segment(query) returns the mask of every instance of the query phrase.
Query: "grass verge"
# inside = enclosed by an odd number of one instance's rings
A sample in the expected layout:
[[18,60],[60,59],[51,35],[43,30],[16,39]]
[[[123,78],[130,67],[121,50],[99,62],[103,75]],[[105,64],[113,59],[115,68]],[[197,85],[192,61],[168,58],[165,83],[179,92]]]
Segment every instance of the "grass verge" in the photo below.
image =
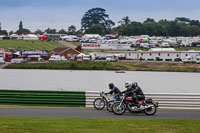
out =
[[76,46],[82,45],[80,44],[83,42],[69,42],[72,44]]
[[68,119],[56,118],[9,118],[5,117],[0,119],[0,132],[3,133],[10,133],[8,132],[17,133],[21,133],[25,132],[34,133],[44,132],[53,133],[65,133],[63,132],[72,133],[131,133],[135,132],[140,133],[195,133],[199,132],[200,128],[200,121],[196,120],[148,120],[136,119],[138,120],[132,119],[84,119],[72,118]]
[[62,47],[64,46],[56,42],[51,41],[47,41],[33,40],[0,40],[0,48],[3,48],[7,50],[7,49],[11,48],[15,50],[23,50],[21,49],[30,50],[41,50],[45,49],[46,50],[50,50],[48,51],[55,49],[53,48]]
[[113,68],[106,62],[55,62],[51,63],[42,63],[26,64],[12,64],[5,67],[5,68],[14,69],[59,69],[64,70],[62,69],[79,70],[112,70]]
[[200,65],[198,64],[185,64],[181,63],[163,62],[125,62],[121,61],[123,62],[59,62],[49,63],[45,63],[17,64],[11,64],[5,67],[7,69],[51,69],[70,70],[119,70],[138,71],[159,71],[178,72],[200,72]]

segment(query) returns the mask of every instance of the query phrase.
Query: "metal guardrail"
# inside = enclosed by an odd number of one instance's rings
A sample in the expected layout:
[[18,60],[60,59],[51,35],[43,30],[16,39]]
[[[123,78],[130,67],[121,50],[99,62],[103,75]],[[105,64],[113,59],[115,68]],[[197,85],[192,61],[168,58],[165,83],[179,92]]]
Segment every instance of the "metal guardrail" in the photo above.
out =
[[[93,107],[93,102],[95,98],[100,97],[100,92],[96,91],[88,91],[84,92],[74,91],[44,91],[16,90],[0,90],[0,104],[24,105],[43,105],[47,106],[51,105],[56,106],[68,106],[89,107]],[[145,94],[146,98],[153,98],[154,100],[159,102],[159,108],[178,109],[200,109],[200,93],[195,94],[185,93],[149,93]]]
[[[149,93],[145,94],[146,98],[153,98],[154,100],[159,102],[159,108],[174,109],[200,109],[200,93],[195,94],[185,93]],[[87,91],[86,94],[86,107],[93,107],[93,102],[95,98],[99,97],[100,92],[91,91]]]
[[79,106],[85,107],[85,92],[66,91],[41,91],[15,90],[0,90],[0,104],[22,105],[39,105],[44,106],[42,105],[49,106],[76,106],[81,107]]

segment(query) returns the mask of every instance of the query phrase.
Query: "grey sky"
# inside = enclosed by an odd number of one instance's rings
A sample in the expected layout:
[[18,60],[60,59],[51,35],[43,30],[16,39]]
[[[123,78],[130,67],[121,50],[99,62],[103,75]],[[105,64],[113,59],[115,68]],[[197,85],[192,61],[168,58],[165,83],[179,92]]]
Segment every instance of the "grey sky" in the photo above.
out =
[[164,19],[168,19],[172,20],[176,17],[187,17],[192,19],[196,19],[200,20],[200,15],[199,17],[200,10],[199,6],[200,2],[199,0],[142,0],[72,0],[74,1],[68,0],[8,0],[0,0],[0,20],[2,24],[2,28],[9,31],[11,30],[15,31],[18,29],[19,21],[23,21],[24,28],[28,28],[32,31],[39,29],[44,30],[48,28],[55,28],[58,30],[63,29],[67,30],[70,25],[74,25],[78,28],[80,28],[80,22],[82,17],[86,11],[92,8],[99,7],[106,9],[107,13],[110,17],[110,19],[117,23],[119,20],[125,16],[129,16],[131,20],[138,21],[142,22],[148,17],[152,18],[156,20]]

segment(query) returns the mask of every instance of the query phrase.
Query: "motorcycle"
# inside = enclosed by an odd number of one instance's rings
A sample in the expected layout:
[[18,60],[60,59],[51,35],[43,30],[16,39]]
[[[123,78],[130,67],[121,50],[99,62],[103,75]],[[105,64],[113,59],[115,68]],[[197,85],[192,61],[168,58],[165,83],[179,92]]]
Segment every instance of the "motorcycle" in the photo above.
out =
[[116,115],[120,115],[124,114],[127,109],[130,112],[135,113],[133,112],[141,113],[145,113],[147,115],[154,115],[157,111],[158,106],[158,102],[156,102],[152,99],[150,98],[145,100],[139,101],[140,106],[138,109],[137,105],[134,104],[134,98],[130,97],[126,97],[124,96],[126,95],[122,96],[122,100],[120,101],[116,101],[112,106],[112,110]]
[[97,110],[101,110],[104,109],[105,105],[107,109],[109,112],[112,112],[112,104],[116,101],[116,97],[114,96],[108,96],[104,93],[106,92],[101,92],[100,95],[101,98],[96,98],[93,103],[93,105]]

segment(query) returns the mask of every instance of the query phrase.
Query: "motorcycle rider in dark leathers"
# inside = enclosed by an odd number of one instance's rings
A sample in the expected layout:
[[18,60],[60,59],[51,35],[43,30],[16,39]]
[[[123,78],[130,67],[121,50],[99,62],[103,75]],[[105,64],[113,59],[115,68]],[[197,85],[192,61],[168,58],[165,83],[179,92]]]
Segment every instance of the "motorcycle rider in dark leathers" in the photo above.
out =
[[109,88],[111,91],[107,93],[106,92],[106,96],[108,94],[114,95],[118,101],[119,99],[122,94],[122,92],[116,87],[115,87],[113,83],[111,83],[109,84]]
[[125,84],[125,88],[126,88],[128,89],[124,91],[121,93],[125,93],[125,98],[128,97],[132,97],[134,100],[134,104],[138,107],[136,108],[140,108],[139,100],[145,100],[145,96],[142,90],[138,85],[137,82],[132,83],[129,81],[128,80]]

